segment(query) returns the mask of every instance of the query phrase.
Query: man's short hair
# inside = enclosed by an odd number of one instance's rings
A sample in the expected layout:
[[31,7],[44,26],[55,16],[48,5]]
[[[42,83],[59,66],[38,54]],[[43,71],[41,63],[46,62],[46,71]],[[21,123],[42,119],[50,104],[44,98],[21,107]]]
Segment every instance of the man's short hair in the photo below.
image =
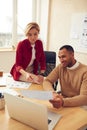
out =
[[62,46],[59,50],[65,49],[64,48],[68,51],[74,52],[74,50],[72,46],[68,45],[63,45],[65,46]]

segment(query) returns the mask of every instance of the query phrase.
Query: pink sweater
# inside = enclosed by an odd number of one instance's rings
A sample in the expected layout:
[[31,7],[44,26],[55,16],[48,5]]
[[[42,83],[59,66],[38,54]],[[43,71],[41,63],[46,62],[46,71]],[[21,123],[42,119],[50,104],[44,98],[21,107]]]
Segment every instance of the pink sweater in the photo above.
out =
[[46,79],[45,82],[46,82],[45,86],[47,84],[52,85],[55,81],[59,79],[60,82],[62,95],[64,96],[63,101],[64,99],[64,106],[76,106],[87,105],[87,66],[80,63],[78,67],[74,69],[70,70],[71,69],[63,68],[61,65],[61,64],[56,67],[49,75]]

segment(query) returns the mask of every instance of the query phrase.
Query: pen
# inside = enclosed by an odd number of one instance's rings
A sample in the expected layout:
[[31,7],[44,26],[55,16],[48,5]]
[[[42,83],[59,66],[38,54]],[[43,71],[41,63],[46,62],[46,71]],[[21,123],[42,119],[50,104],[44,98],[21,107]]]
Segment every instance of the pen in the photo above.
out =
[[23,98],[25,97],[21,95],[20,95],[17,96]]

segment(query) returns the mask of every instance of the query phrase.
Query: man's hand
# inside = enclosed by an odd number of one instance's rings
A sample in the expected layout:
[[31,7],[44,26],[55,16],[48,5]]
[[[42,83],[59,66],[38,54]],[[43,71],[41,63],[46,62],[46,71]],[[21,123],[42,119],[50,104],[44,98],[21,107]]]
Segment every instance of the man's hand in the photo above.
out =
[[54,106],[52,107],[59,108],[63,106],[63,97],[59,94],[58,94],[55,92],[53,92],[53,99],[49,100],[49,102]]

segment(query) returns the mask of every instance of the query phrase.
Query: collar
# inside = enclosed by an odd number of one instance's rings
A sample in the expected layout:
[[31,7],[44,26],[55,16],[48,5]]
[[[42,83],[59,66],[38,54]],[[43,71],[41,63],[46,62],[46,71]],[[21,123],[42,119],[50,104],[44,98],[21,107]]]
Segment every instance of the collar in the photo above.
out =
[[75,61],[77,62],[71,67],[68,67],[66,68],[72,70],[78,67],[79,66],[79,62]]
[[35,46],[35,44],[32,44],[31,47],[34,48]]

